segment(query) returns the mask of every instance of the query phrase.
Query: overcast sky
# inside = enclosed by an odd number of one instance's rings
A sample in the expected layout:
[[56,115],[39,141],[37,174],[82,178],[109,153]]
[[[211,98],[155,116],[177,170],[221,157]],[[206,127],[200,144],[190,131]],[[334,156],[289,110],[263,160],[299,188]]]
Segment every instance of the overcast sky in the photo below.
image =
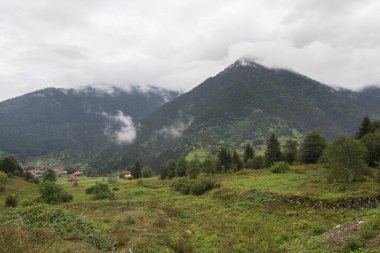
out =
[[287,67],[325,83],[355,89],[370,84],[380,84],[380,1],[376,0],[199,0],[35,0],[0,0],[0,100],[16,96],[37,89],[49,86],[62,87],[72,87],[103,83],[122,86],[132,84],[150,84],[168,88],[188,90],[226,67],[240,57],[253,57],[268,66]]

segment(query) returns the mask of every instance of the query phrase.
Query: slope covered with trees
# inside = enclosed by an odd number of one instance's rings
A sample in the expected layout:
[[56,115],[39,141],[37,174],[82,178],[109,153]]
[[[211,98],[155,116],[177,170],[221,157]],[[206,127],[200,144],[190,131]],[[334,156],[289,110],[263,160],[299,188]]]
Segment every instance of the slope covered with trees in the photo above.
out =
[[179,94],[175,92],[155,87],[131,87],[128,91],[113,87],[107,87],[107,89],[94,88],[89,86],[81,89],[63,89],[49,88],[37,91],[18,97],[4,101],[0,103],[0,150],[22,157],[40,156],[54,152],[66,152],[72,155],[79,155],[86,157],[99,150],[110,142],[110,134],[106,131],[118,131],[123,125],[123,119],[130,118],[135,123],[167,101]]
[[141,121],[141,130],[135,143],[122,148],[114,146],[101,152],[92,165],[99,170],[111,170],[128,164],[137,159],[152,166],[157,170],[159,164],[198,147],[236,146],[249,142],[255,145],[265,143],[271,132],[279,136],[292,136],[314,130],[329,138],[347,134],[353,134],[364,114],[376,118],[380,117],[380,99],[367,89],[361,92],[357,92],[340,89],[334,89],[326,85],[289,70],[268,68],[248,59],[240,59],[220,73],[213,77],[208,79],[192,90],[164,105]]

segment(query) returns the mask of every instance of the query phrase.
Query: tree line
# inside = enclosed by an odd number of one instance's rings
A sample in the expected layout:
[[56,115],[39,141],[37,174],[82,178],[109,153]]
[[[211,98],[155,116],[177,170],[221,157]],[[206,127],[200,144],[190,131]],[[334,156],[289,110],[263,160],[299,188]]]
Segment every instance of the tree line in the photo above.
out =
[[201,173],[211,174],[232,171],[238,171],[244,168],[251,169],[259,169],[272,166],[280,161],[289,164],[309,164],[322,163],[329,168],[329,175],[331,180],[355,180],[359,177],[370,173],[369,167],[377,166],[380,161],[380,120],[370,120],[366,115],[362,121],[355,137],[349,136],[341,136],[332,141],[329,141],[319,133],[314,131],[305,135],[303,140],[299,145],[294,139],[288,139],[285,143],[282,148],[276,135],[273,132],[268,138],[264,155],[256,155],[252,146],[248,143],[245,147],[241,155],[236,150],[232,150],[222,147],[218,152],[216,157],[209,156],[202,162],[197,159],[189,161],[182,157],[177,160],[172,160],[165,164],[160,166],[160,171],[159,175],[161,179],[171,179],[175,177],[189,177],[194,179]]

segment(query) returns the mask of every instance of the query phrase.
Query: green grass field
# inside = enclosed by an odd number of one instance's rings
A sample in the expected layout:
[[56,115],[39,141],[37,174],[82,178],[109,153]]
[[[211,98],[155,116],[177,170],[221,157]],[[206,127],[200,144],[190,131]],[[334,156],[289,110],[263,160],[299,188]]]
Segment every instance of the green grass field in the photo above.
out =
[[[321,199],[337,200],[348,197],[361,197],[374,196],[380,192],[380,185],[370,180],[348,183],[328,183],[326,179],[326,169],[319,166],[292,166],[291,172],[283,174],[273,174],[265,170],[247,170],[215,176],[221,186],[200,196],[184,195],[171,189],[171,180],[147,179],[110,181],[106,178],[82,178],[78,186],[66,182],[66,178],[59,178],[62,187],[74,196],[73,202],[57,205],[45,205],[33,209],[34,202],[38,197],[38,186],[15,178],[0,177],[0,181],[6,188],[0,195],[2,203],[5,195],[11,193],[19,195],[19,205],[16,209],[0,207],[0,253],[4,248],[9,252],[96,252],[104,251],[123,252],[344,252],[345,245],[330,244],[325,232],[341,224],[353,221],[361,217],[370,217],[371,227],[368,238],[360,235],[360,228],[353,236],[357,236],[363,243],[379,236],[380,232],[376,224],[380,221],[380,209],[367,208],[358,210],[343,208],[336,209],[318,208],[287,204],[280,201],[276,196],[308,196],[316,200]],[[110,188],[117,188],[114,200],[92,200],[90,195],[85,194],[85,189],[98,181],[110,184]],[[49,215],[56,215],[57,209],[62,211],[59,225],[47,222]],[[359,252],[379,252],[378,247],[363,246]],[[23,212],[45,213],[42,220],[27,215]],[[76,236],[79,232],[90,236]]]

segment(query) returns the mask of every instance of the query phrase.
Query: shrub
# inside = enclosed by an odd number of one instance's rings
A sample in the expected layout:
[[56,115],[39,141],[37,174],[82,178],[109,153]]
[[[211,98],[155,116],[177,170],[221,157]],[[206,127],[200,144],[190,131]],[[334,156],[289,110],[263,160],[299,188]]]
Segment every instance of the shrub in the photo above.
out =
[[255,169],[259,169],[263,168],[265,163],[265,159],[264,157],[259,155],[259,156],[254,157],[253,159],[249,161],[250,167],[250,168]]
[[190,190],[192,194],[197,195],[201,195],[210,190],[211,190],[216,187],[216,183],[215,180],[209,177],[201,177],[194,181],[194,182],[192,185]]
[[0,193],[6,192],[5,191],[5,186],[4,185],[0,185]]
[[172,188],[173,186],[174,190],[181,192],[183,194],[189,194],[192,184],[193,180],[189,180],[191,179],[184,177],[182,178],[175,178],[172,183]]
[[151,178],[154,174],[150,167],[145,166],[142,170],[142,177],[145,178]]
[[17,197],[14,195],[7,195],[5,201],[5,206],[10,207],[16,207],[18,203]]
[[73,196],[67,193],[62,187],[52,182],[47,181],[42,183],[39,186],[39,190],[41,195],[40,197],[45,203],[54,204],[55,204],[72,201],[73,197]]
[[181,192],[183,194],[188,194],[190,193],[194,195],[200,195],[218,186],[213,178],[207,177],[200,177],[197,179],[181,178],[177,178],[173,180],[172,186],[174,190]]
[[76,180],[73,184],[74,187],[78,186],[79,184]]
[[85,190],[86,194],[91,194],[95,195],[93,197],[94,200],[107,199],[113,199],[114,197],[114,193],[112,193],[110,189],[108,184],[100,183],[97,182],[96,185],[90,187]]
[[112,191],[119,191],[120,189],[118,187],[114,187],[113,186]]
[[270,169],[271,172],[274,173],[284,173],[288,171],[289,171],[290,167],[288,163],[284,162],[278,162],[274,164]]

